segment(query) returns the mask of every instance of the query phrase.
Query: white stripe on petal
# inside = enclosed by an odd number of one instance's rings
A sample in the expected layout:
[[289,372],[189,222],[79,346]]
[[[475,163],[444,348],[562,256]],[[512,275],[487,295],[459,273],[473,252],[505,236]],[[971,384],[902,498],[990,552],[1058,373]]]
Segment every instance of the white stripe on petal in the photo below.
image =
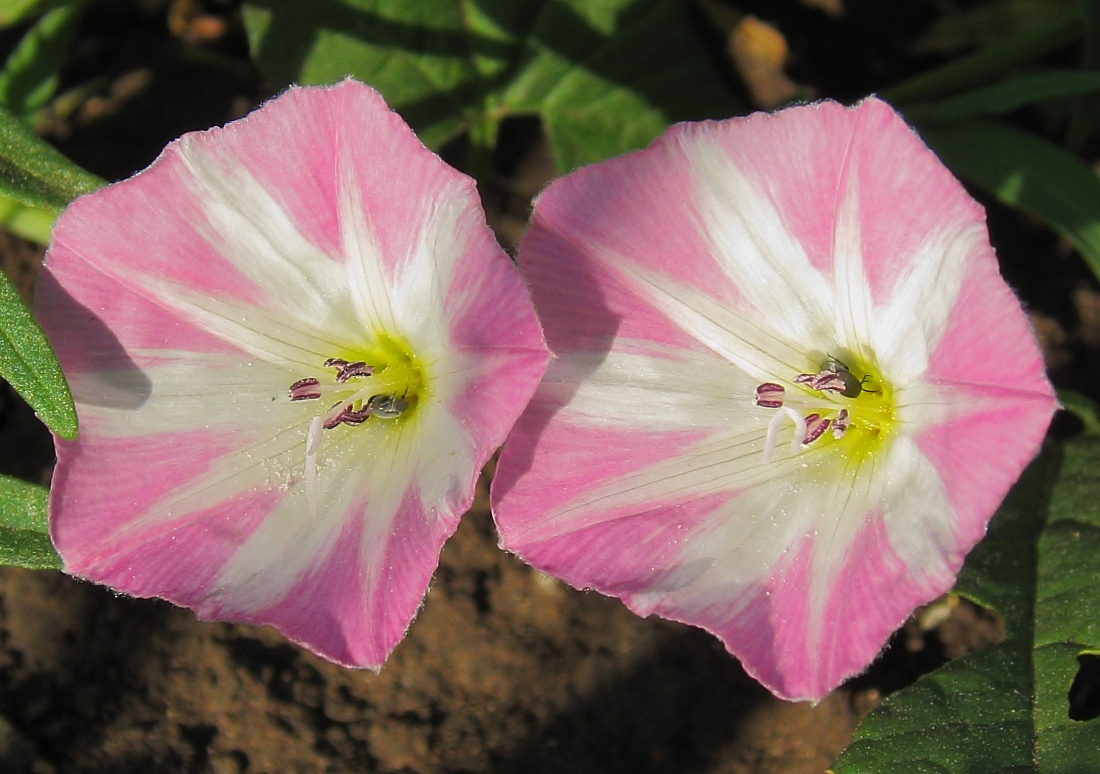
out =
[[944,228],[929,235],[909,262],[910,270],[897,280],[886,305],[877,309],[869,338],[879,356],[885,378],[898,384],[921,378],[927,369],[930,356],[937,347],[964,280],[964,264],[969,254],[985,241],[985,228],[980,224],[973,223],[958,227]]
[[346,313],[343,267],[316,247],[297,231],[291,219],[262,185],[226,150],[219,151],[227,158],[216,158],[211,144],[187,135],[181,139],[178,148],[180,157],[191,176],[196,199],[202,203],[208,222],[206,237],[222,255],[286,311],[321,328],[340,325]]
[[857,171],[850,162],[843,176],[832,249],[834,277],[839,328],[836,332],[842,345],[864,363],[873,362],[867,347],[872,340],[872,303],[871,292],[864,269]]
[[631,351],[603,353],[573,352],[552,361],[540,387],[540,393],[561,401],[573,420],[585,423],[661,431],[692,430],[702,428],[739,428],[761,412],[752,402],[756,381],[724,359],[712,354],[679,350],[639,341],[618,340],[615,347]]
[[826,350],[835,339],[831,336],[806,340],[791,340],[776,332],[766,317],[741,314],[699,289],[680,284],[666,277],[653,274],[623,259],[607,262],[622,274],[629,283],[680,328],[706,346],[746,372],[757,384],[817,370],[820,364],[810,358],[809,353]]
[[523,542],[529,543],[578,531],[606,521],[610,514],[636,508],[701,499],[724,492],[733,493],[788,476],[792,487],[801,487],[803,465],[811,465],[827,453],[813,448],[794,453],[787,444],[794,436],[792,430],[783,429],[783,443],[770,463],[765,463],[762,453],[769,414],[762,414],[760,420],[739,434],[723,434],[684,449],[680,455],[616,478],[590,490],[553,512],[548,513],[525,530],[512,533],[511,539],[522,538]]
[[343,249],[346,260],[344,281],[348,286],[353,299],[355,316],[364,331],[385,331],[396,332],[398,328],[390,295],[390,283],[379,246],[364,203],[355,172],[355,166],[346,142],[342,142],[341,157],[337,186],[337,210]]
[[714,245],[714,256],[747,302],[753,306],[766,327],[793,342],[817,342],[835,335],[833,288],[810,262],[801,244],[788,230],[767,193],[753,185],[732,160],[714,136],[709,126],[705,124],[678,134],[679,146],[689,162],[695,186],[700,229]]
[[163,280],[147,277],[136,291],[164,307],[176,311],[190,323],[257,358],[289,367],[316,367],[326,353],[337,352],[345,342],[356,340],[353,333],[347,330],[342,337],[333,329],[322,333],[314,326],[279,313],[223,297],[215,298]]
[[889,490],[883,501],[883,515],[886,532],[892,549],[906,565],[915,581],[919,583],[922,579],[938,580],[953,575],[954,571],[946,560],[957,558],[958,546],[952,527],[957,520],[941,476],[934,466],[921,452],[911,436],[902,436],[892,444],[887,461],[889,481]]
[[74,397],[80,407],[81,421],[93,424],[97,434],[106,437],[133,437],[200,430],[215,426],[227,432],[249,429],[286,427],[297,423],[317,411],[305,403],[288,401],[286,389],[295,376],[283,367],[259,361],[249,362],[227,355],[166,350],[133,352],[139,362],[130,370],[72,374],[70,381]]
[[[427,202],[427,209],[417,221],[418,237],[410,253],[398,268],[392,295],[393,312],[402,320],[403,332],[419,352],[437,351],[447,347],[449,323],[445,316],[447,291],[452,281],[451,273],[466,252],[473,224],[468,197],[461,180],[452,180],[434,199]],[[451,317],[458,318],[458,310],[452,310]]]

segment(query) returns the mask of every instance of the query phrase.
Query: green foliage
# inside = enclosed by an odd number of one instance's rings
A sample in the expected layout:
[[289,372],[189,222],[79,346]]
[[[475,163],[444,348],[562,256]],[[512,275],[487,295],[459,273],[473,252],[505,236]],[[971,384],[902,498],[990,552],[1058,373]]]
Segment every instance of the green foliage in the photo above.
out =
[[31,132],[25,124],[5,109],[0,108],[0,194],[28,206],[49,210],[59,211],[75,198],[104,186],[104,182],[71,162]]
[[61,559],[53,547],[48,534],[47,509],[49,492],[46,488],[6,476],[0,476],[0,565],[16,566],[31,569],[61,569]]
[[1065,235],[1080,251],[1094,273],[1100,278],[1100,181],[1090,168],[1071,153],[1033,134],[992,121],[977,119],[924,129],[923,137],[953,171],[1006,203],[1034,214]]
[[83,5],[72,4],[58,8],[44,15],[25,35],[16,49],[12,52],[0,73],[0,104],[25,121],[31,121],[37,113],[54,96],[62,67],[82,17]]
[[378,89],[433,148],[464,130],[470,130],[475,154],[490,152],[500,120],[509,115],[538,114],[543,120],[560,172],[643,146],[675,120],[729,116],[738,109],[708,60],[679,2],[670,0],[426,0],[412,3],[397,0],[251,0],[244,5],[244,17],[254,57],[272,85],[332,83],[350,74]]
[[23,238],[43,245],[48,242],[57,213],[53,210],[31,207],[20,203],[7,196],[0,196],[0,226]]
[[[28,402],[52,430],[63,438],[74,438],[77,430],[77,420],[70,393],[55,356],[38,325],[5,275],[0,280],[0,373]],[[21,121],[0,108],[0,194],[10,202],[54,214],[79,195],[99,188],[103,182],[70,162],[36,136]]]
[[41,8],[47,4],[44,0],[0,0],[0,29],[18,23],[40,11]]
[[908,119],[922,124],[943,123],[985,115],[1003,114],[1033,103],[1067,97],[1100,92],[1100,72],[1068,71],[1058,71],[1024,76],[979,89],[932,104],[918,105],[904,110]]
[[969,556],[955,591],[1000,612],[1008,632],[1004,643],[951,662],[887,699],[866,718],[833,769],[838,774],[892,774],[899,771],[936,773],[1031,772],[1038,774],[1083,774],[1093,769],[1100,744],[1100,719],[1071,720],[1069,695],[1080,656],[1100,650],[1100,564],[1100,504],[1095,497],[1100,485],[1100,439],[1088,436],[1067,445],[1063,458],[1051,447],[1032,465],[992,522],[988,536]]
[[62,438],[73,439],[77,431],[77,418],[71,395],[59,364],[40,327],[22,301],[6,274],[0,271],[0,375],[18,391],[48,426]]

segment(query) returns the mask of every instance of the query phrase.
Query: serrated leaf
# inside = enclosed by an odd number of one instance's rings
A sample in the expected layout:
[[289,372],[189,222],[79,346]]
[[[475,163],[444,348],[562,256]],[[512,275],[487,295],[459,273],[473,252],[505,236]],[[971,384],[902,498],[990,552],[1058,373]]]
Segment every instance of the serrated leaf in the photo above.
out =
[[60,78],[60,70],[68,55],[70,45],[82,18],[83,5],[73,4],[55,9],[44,15],[24,36],[17,47],[9,56],[0,74],[0,102],[14,114],[28,122],[54,95]]
[[409,4],[392,0],[339,0],[319,6],[288,0],[249,0],[243,10],[254,58],[273,86],[330,83],[350,74],[379,89],[430,146],[437,146],[463,129],[473,129],[477,138],[493,138],[495,122],[508,115],[536,113],[543,118],[559,171],[643,146],[675,120],[732,115],[738,107],[721,83],[677,0],[427,0]]
[[971,554],[958,581],[957,592],[997,610],[1005,621],[1007,636],[1003,643],[949,663],[888,698],[866,718],[833,768],[837,774],[893,774],[897,772],[1029,772],[1033,774],[1083,774],[1094,770],[1100,745],[1100,719],[1081,721],[1070,719],[1069,689],[1078,668],[1077,657],[1100,646],[1100,441],[1089,437],[1067,444],[1062,461],[1050,448],[1029,468],[991,524],[989,535]]
[[1032,134],[988,120],[976,119],[945,126],[921,127],[922,137],[955,173],[1009,205],[1018,207],[1039,217],[1064,235],[1076,246],[1095,275],[1100,278],[1100,181],[1094,172],[1074,155]]
[[61,560],[49,539],[47,510],[49,493],[46,488],[0,474],[0,565],[16,566],[31,569],[61,569]]
[[1092,93],[1100,90],[1100,72],[1062,71],[1024,76],[931,104],[916,105],[904,110],[906,117],[913,122],[929,124],[934,123],[944,123],[984,115],[994,115],[1006,113],[1032,103]]
[[25,124],[7,110],[0,107],[0,195],[6,196],[24,205],[58,212],[79,195],[93,191],[103,186],[105,182],[76,165],[31,132]]
[[77,417],[70,392],[56,357],[33,316],[23,303],[7,275],[0,271],[0,374],[27,402],[50,429],[63,438],[73,439],[77,432]]

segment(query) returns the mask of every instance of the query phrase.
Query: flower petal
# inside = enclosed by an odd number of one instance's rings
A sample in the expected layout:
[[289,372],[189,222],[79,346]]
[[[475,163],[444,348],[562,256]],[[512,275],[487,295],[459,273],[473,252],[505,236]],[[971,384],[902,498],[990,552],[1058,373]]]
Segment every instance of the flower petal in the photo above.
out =
[[[199,616],[274,625],[295,641],[342,665],[378,667],[404,634],[421,602],[444,542],[471,501],[480,468],[499,445],[537,384],[549,358],[523,281],[486,226],[474,184],[428,151],[373,90],[350,80],[328,89],[295,88],[237,123],[175,141],[145,173],[75,202],[58,220],[39,290],[39,316],[72,383],[83,432],[75,442],[60,442],[51,501],[51,532],[68,571],[138,596],[159,596],[192,608]],[[409,411],[316,429],[334,405],[360,406],[373,396],[370,380],[392,364],[397,374],[375,389],[401,391],[400,374],[408,372]],[[385,352],[381,341],[400,353],[342,379],[325,361],[364,352]],[[321,397],[290,395],[290,386],[304,378],[316,380]]]
[[[866,665],[913,607],[945,592],[1010,485],[1034,453],[1056,404],[1026,319],[998,273],[980,209],[890,107],[873,98],[850,110],[829,102],[726,122],[674,127],[647,150],[578,171],[552,183],[540,197],[519,255],[556,359],[501,455],[491,498],[504,547],[575,586],[612,593],[641,615],[654,613],[713,631],[770,690],[785,698],[818,699]],[[843,406],[846,427],[808,440],[791,425],[835,417]],[[801,376],[839,371],[837,389],[814,391]],[[782,387],[782,406],[764,405],[756,399],[761,385]],[[850,356],[871,381],[862,381],[830,357]]]

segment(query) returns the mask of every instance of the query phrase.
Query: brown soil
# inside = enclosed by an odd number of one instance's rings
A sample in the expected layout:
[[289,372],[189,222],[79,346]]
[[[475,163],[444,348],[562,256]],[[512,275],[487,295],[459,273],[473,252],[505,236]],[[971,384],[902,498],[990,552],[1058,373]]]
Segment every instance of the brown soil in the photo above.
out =
[[[947,602],[907,623],[872,669],[816,706],[778,702],[749,678],[716,640],[696,629],[632,615],[617,601],[567,588],[498,550],[482,484],[481,497],[443,552],[441,564],[420,615],[381,673],[346,671],[314,657],[267,629],[196,621],[191,613],[157,601],[133,600],[55,573],[0,569],[0,772],[45,774],[379,772],[440,774],[577,773],[820,774],[845,745],[859,719],[883,696],[952,657],[1003,637],[996,618],[965,603]],[[109,180],[123,177],[148,163],[174,136],[241,116],[267,92],[249,65],[231,2],[104,0],[90,13],[63,88],[94,84],[64,112],[45,117],[41,130],[73,158]],[[796,2],[739,4],[784,32],[791,49],[790,76],[821,94],[847,99],[869,92],[927,64],[927,57],[905,53],[937,12],[929,0],[883,3]],[[1040,318],[1052,361],[1072,375],[1084,355],[1093,363],[1100,336],[1065,309],[1074,290],[1081,319],[1093,320],[1094,285],[1047,233],[994,207],[992,228],[1028,250],[1006,274],[1041,309],[1060,310]],[[509,126],[516,139],[501,159],[501,176],[486,196],[490,220],[507,245],[521,234],[529,200],[550,175],[548,156],[531,122]],[[36,481],[48,480],[51,450],[48,436],[13,391],[0,392],[0,471]],[[0,233],[2,266],[29,296],[41,250]],[[1036,251],[1062,261],[1057,283],[1027,273]],[[725,44],[715,33],[716,57]]]

